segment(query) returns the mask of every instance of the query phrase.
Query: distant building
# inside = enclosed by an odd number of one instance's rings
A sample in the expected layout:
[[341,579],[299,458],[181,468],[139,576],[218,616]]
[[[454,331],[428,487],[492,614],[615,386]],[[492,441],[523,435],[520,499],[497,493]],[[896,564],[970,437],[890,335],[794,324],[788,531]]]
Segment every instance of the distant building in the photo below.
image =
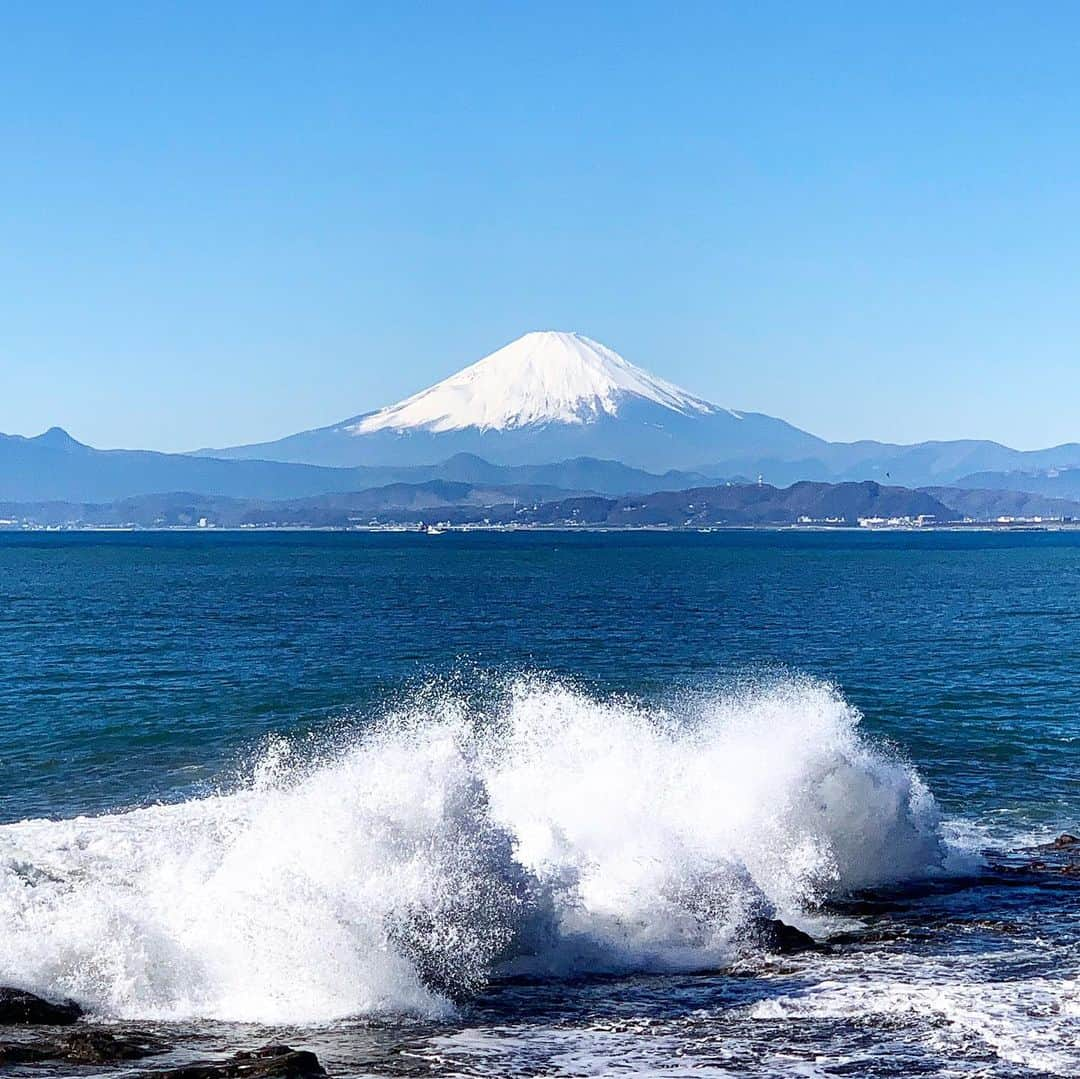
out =
[[877,528],[906,529],[918,528],[932,523],[937,519],[932,515],[921,515],[917,517],[907,516],[899,516],[887,518],[881,517],[862,517],[858,519],[859,527],[871,529]]

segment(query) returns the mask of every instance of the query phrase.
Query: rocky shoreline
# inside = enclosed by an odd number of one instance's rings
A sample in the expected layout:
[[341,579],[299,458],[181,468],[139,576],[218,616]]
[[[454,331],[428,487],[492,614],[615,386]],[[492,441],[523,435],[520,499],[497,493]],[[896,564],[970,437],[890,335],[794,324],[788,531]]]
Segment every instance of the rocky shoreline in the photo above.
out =
[[[108,1026],[89,1021],[78,1003],[70,1000],[52,1001],[15,987],[0,987],[0,1068],[57,1065],[126,1065],[125,1072],[134,1079],[320,1079],[328,1074],[314,1052],[281,1044],[269,1044],[213,1059],[200,1059],[177,1064],[174,1045],[156,1034],[135,1028]],[[1000,882],[1080,878],[1080,836],[1066,831],[1053,840],[989,862],[988,875]],[[828,952],[875,938],[869,926],[865,934],[837,934],[822,942],[777,919],[762,918],[748,931],[747,940],[754,947],[777,956],[807,952]],[[883,898],[867,895],[843,905],[851,912],[874,913]],[[130,1063],[169,1055],[169,1065],[133,1071]]]
[[[26,991],[10,987],[0,987],[0,1027],[8,1027],[28,1036],[3,1038],[0,1042],[0,1067],[56,1063],[76,1065],[120,1064],[167,1053],[174,1047],[154,1035],[138,1031],[127,1031],[121,1035],[98,1026],[82,1024],[83,1010],[73,1001],[50,1001]],[[314,1053],[284,1045],[267,1045],[256,1049],[237,1052],[224,1060],[208,1061],[132,1073],[137,1079],[310,1079],[327,1075]]]

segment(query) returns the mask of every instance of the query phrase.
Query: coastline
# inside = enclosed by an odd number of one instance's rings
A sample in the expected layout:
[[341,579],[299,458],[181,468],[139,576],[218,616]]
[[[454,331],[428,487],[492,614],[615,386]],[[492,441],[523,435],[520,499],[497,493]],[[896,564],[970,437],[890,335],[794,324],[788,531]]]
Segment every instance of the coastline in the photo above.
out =
[[[661,533],[699,535],[726,533],[886,534],[951,533],[1080,533],[1080,522],[1031,523],[1027,522],[1002,523],[977,521],[969,523],[953,522],[940,524],[863,526],[846,524],[721,524],[701,527],[669,525],[529,525],[507,526],[481,524],[462,526],[443,524],[437,526],[439,535],[479,533],[504,535],[518,533],[565,534],[600,533]],[[0,535],[76,533],[120,534],[137,533],[238,534],[309,533],[432,535],[424,529],[413,526],[375,525],[338,526],[312,525],[195,526],[189,525],[143,526],[139,525],[67,525],[63,526],[0,526]]]

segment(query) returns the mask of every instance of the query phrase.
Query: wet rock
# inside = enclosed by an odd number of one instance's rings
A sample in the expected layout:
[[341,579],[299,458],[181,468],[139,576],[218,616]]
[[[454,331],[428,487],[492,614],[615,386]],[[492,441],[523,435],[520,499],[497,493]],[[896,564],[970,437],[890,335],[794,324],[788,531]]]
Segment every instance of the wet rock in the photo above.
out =
[[779,954],[793,954],[809,951],[822,951],[826,949],[808,934],[778,919],[763,919],[756,924],[753,934],[755,941],[767,951]]
[[834,933],[829,936],[826,943],[828,947],[856,946],[869,944],[890,943],[909,938],[914,935],[911,927],[899,925],[887,926],[855,931]]
[[325,1077],[326,1073],[314,1053],[281,1045],[270,1045],[255,1050],[240,1052],[225,1061],[200,1063],[174,1068],[137,1073],[136,1079],[311,1079]]
[[82,1010],[77,1004],[70,1000],[57,1003],[48,1001],[29,992],[9,987],[0,987],[0,1025],[66,1025],[76,1022],[82,1014]]
[[959,919],[956,924],[963,928],[968,928],[1006,935],[1015,935],[1023,932],[1024,928],[1020,923],[998,919],[983,919],[976,918],[967,920]]
[[23,1042],[0,1042],[0,1066],[48,1061],[62,1061],[74,1064],[102,1064],[136,1059],[164,1051],[166,1046],[152,1038],[139,1036],[118,1037],[106,1031],[89,1028],[71,1032],[57,1039],[41,1039]]
[[1012,864],[994,864],[993,868],[999,876],[1000,883],[1013,883],[1019,885],[1027,885],[1051,880],[1055,876],[1075,877],[1080,875],[1080,860],[1068,861],[1059,858],[1054,860],[1032,859],[1018,865]]
[[0,1068],[20,1064],[30,1064],[55,1059],[49,1047],[34,1043],[0,1042]]
[[118,1037],[108,1032],[94,1029],[72,1031],[55,1044],[58,1058],[72,1063],[95,1064],[137,1059],[163,1051],[166,1047],[155,1040],[138,1036]]
[[1080,837],[1072,833],[1064,832],[1051,841],[1026,849],[1021,853],[1022,861],[1018,861],[1016,855],[1008,860],[993,864],[993,869],[998,873],[1018,875],[1061,875],[1072,878],[1080,876]]
[[1039,844],[1025,849],[1029,851],[1040,851],[1044,852],[1067,851],[1071,848],[1080,848],[1080,837],[1072,833],[1067,832],[1063,832],[1051,841]]
[[[314,1053],[304,1050],[295,1050],[288,1046],[274,1046],[270,1045],[253,1051],[238,1053],[235,1059],[243,1069],[242,1074],[249,1075],[253,1074],[279,1076],[322,1076],[327,1074]],[[258,1071],[247,1068],[244,1062],[251,1064]]]

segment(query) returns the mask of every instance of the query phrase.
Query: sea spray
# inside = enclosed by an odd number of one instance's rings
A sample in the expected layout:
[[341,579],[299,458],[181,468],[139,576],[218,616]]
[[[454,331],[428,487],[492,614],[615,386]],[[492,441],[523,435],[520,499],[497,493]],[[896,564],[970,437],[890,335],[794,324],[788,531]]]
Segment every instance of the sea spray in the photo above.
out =
[[94,818],[28,822],[0,827],[0,982],[76,999],[98,1013],[129,1018],[210,1018],[272,1022],[317,1022],[358,1013],[440,1014],[495,975],[705,969],[728,963],[751,919],[773,913],[794,920],[832,894],[939,871],[945,854],[933,798],[913,770],[860,735],[858,714],[829,685],[794,678],[734,692],[698,695],[693,705],[661,710],[621,699],[600,700],[557,680],[538,676],[513,679],[480,707],[458,693],[429,689],[314,761],[300,762],[283,742],[271,747],[245,786],[231,793]]

